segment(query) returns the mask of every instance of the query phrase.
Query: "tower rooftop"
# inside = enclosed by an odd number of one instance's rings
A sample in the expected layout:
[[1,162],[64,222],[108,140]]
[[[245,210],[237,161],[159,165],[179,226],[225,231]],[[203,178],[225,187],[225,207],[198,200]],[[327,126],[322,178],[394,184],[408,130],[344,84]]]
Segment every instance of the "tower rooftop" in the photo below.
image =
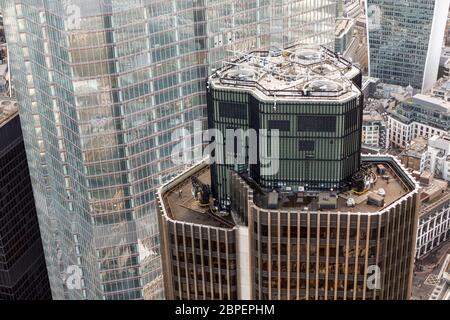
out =
[[215,71],[209,80],[209,84],[216,89],[225,88],[223,89],[249,90],[261,100],[272,100],[277,101],[302,99],[345,100],[361,93],[351,80],[360,73],[358,69],[348,61],[324,47],[306,48],[299,46],[294,46],[286,49],[273,48],[268,51],[257,51],[251,52],[232,62],[226,62],[224,67]]
[[[386,210],[418,189],[418,185],[397,159],[390,156],[381,155],[363,156],[363,163],[368,166],[373,175],[374,180],[370,187],[361,194],[352,191],[342,192],[299,192],[295,190],[291,192],[277,192],[278,199],[276,207],[271,207],[271,190],[262,190],[257,184],[246,178],[243,179],[253,192],[253,201],[257,207],[267,210],[277,210],[289,212],[294,211],[303,211],[316,212],[321,211],[333,213],[354,214],[362,213],[367,214],[375,214]],[[190,178],[194,176],[199,178],[204,183],[210,183],[210,168],[207,161],[203,160],[160,188],[158,195],[163,212],[171,220],[220,228],[231,229],[236,226],[236,222],[230,217],[221,217],[211,212],[208,208],[202,207],[191,197]],[[379,196],[380,190],[384,191],[382,205],[373,204],[368,198]],[[354,200],[354,206],[349,206],[347,202],[350,198]],[[179,190],[182,190],[182,196],[179,195]],[[382,172],[377,170],[383,168]]]

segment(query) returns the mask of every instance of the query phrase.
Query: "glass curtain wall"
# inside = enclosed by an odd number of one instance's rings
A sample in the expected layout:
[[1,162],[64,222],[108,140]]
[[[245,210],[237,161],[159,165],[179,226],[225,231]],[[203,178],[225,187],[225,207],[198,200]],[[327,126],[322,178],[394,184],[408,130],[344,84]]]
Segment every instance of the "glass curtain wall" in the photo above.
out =
[[[334,47],[334,0],[275,1],[271,0],[40,0],[2,0],[14,86],[20,106],[20,113],[53,295],[54,299],[158,299],[164,297],[162,278],[155,194],[157,187],[184,169],[171,161],[171,149],[180,142],[171,140],[173,130],[184,127],[194,134],[194,120],[206,121],[206,78],[211,68],[221,66],[224,60],[251,49],[269,47],[275,40],[270,33],[281,30],[282,45],[304,39]],[[274,26],[283,21],[283,30]]]

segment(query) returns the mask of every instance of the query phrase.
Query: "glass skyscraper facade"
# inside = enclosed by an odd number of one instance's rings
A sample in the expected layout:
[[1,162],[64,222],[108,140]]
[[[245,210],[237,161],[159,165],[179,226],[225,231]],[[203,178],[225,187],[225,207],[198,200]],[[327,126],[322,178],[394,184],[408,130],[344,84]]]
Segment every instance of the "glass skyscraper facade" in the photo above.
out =
[[441,50],[450,1],[446,0],[366,0],[367,7],[366,9],[368,20],[369,60],[370,76],[379,78],[382,82],[406,87],[410,85],[417,89],[425,91],[431,87],[437,78]]
[[206,78],[210,70],[221,66],[224,60],[251,49],[285,46],[291,43],[322,44],[331,48],[334,44],[335,0],[132,0],[128,1],[100,0],[2,0],[2,5],[9,48],[13,80],[19,105],[22,125],[53,298],[58,299],[156,299],[164,297],[155,195],[156,188],[185,168],[172,162],[171,151],[179,142],[171,139],[173,130],[183,127],[194,132],[194,120],[206,121]]
[[51,295],[39,229],[38,219],[36,213],[32,188],[21,130],[20,121],[17,111],[17,103],[9,98],[0,97],[0,300],[46,300],[51,299]]

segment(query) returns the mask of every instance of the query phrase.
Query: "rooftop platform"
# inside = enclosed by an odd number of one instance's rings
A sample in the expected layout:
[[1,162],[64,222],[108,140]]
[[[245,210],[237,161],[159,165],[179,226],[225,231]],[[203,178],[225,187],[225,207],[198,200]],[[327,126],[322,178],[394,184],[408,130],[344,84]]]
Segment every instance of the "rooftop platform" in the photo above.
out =
[[365,110],[363,114],[363,121],[364,123],[373,122],[383,122],[384,120],[383,116],[378,112],[375,110]]
[[235,225],[231,217],[231,215],[227,217],[222,217],[213,213],[209,206],[202,206],[192,197],[192,190],[191,177],[196,176],[202,182],[209,185],[211,185],[209,165],[201,170],[192,174],[181,175],[180,178],[176,178],[170,189],[162,194],[163,202],[166,208],[168,217],[174,220],[197,224],[222,228],[233,228]]
[[[335,193],[329,192],[300,192],[278,193],[277,207],[273,208],[273,192],[262,190],[255,186],[253,182],[243,177],[254,191],[254,202],[259,207],[272,210],[294,210],[301,211],[305,210],[313,212],[317,211],[332,212],[374,213],[382,211],[414,191],[418,191],[418,185],[406,170],[402,168],[400,163],[391,157],[392,163],[377,155],[375,156],[365,156],[363,163],[367,166],[367,170],[372,178],[373,182],[370,188],[358,194],[353,191]],[[204,184],[210,184],[210,168],[207,162],[203,162],[188,170],[160,189],[158,198],[163,200],[164,211],[170,219],[196,224],[222,228],[234,228],[236,225],[231,216],[223,217],[213,213],[209,206],[203,207],[193,198],[191,188],[191,177],[196,175]],[[370,204],[369,197],[381,198],[385,201],[381,204]],[[378,173],[379,165],[383,165],[384,173]],[[354,205],[348,206],[349,197],[354,200]]]
[[429,140],[424,137],[419,136],[411,141],[407,148],[403,151],[403,155],[406,156],[412,157],[416,157],[420,159],[423,155],[428,149],[428,141]]
[[279,101],[298,100],[299,96],[306,100],[311,99],[344,100],[361,94],[359,90],[351,80],[361,72],[356,67],[340,56],[325,48],[307,48],[299,46],[294,46],[286,49],[273,48],[268,51],[257,51],[246,54],[233,62],[225,62],[224,67],[214,72],[209,79],[209,85],[216,89],[239,90],[246,90],[252,92],[259,100]]
[[[352,191],[336,193],[330,192],[307,193],[299,192],[279,195],[279,201],[277,210],[301,209],[311,211],[350,212],[372,213],[380,211],[388,207],[392,204],[406,195],[412,190],[399,175],[393,167],[385,163],[370,163],[372,175],[375,180],[371,187],[364,192],[358,194]],[[268,201],[269,198],[268,193],[262,194],[255,194],[255,203],[262,208],[269,208]],[[382,197],[385,203],[381,206],[368,203],[369,196],[374,196],[378,199],[380,188],[385,193]],[[385,174],[377,174],[377,164],[382,164],[386,169]],[[354,205],[350,206],[346,205],[350,197],[354,200]],[[322,209],[324,205],[327,209]]]
[[448,189],[448,185],[447,181],[436,179],[432,179],[431,184],[423,187],[421,195],[421,206],[420,217],[425,217],[429,215],[434,213],[442,208],[447,205],[450,200],[450,193]]

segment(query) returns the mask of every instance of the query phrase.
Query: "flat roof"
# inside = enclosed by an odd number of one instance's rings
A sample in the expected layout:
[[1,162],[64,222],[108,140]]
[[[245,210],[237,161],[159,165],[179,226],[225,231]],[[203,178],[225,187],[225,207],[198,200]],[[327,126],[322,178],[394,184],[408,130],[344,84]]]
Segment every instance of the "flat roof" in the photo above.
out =
[[428,147],[428,139],[425,138],[421,136],[419,136],[411,141],[409,145],[404,151],[404,155],[409,156],[416,156],[420,157],[424,154],[423,153],[427,151]]
[[384,121],[384,119],[383,117],[378,111],[374,110],[364,110],[363,115],[363,122],[380,121]]
[[[360,195],[352,191],[335,193],[328,192],[306,193],[297,192],[293,193],[280,193],[277,208],[273,210],[307,209],[311,211],[369,213],[374,213],[382,211],[414,190],[417,185],[405,170],[401,176],[399,168],[395,168],[391,163],[383,160],[380,156],[368,156],[368,160],[363,161],[371,172],[374,179],[372,187]],[[195,176],[203,183],[210,185],[210,166],[204,162],[189,169],[160,189],[159,196],[168,218],[178,221],[207,226],[229,229],[235,228],[236,224],[231,215],[225,217],[217,215],[207,206],[201,206],[192,196],[191,178]],[[254,190],[254,201],[256,205],[267,210],[271,191]],[[384,203],[382,207],[368,203],[368,195],[377,195],[381,188],[384,192]],[[380,163],[386,169],[383,174],[377,174],[377,167]],[[348,198],[353,198],[355,205],[351,208],[347,204]],[[327,208],[319,211],[319,201]],[[334,203],[338,204],[335,209],[327,209]],[[405,175],[411,180],[408,185]],[[372,161],[373,157],[381,161]],[[391,160],[399,165],[398,161]],[[253,183],[249,183],[250,188]]]
[[431,106],[439,109],[439,111],[450,112],[450,102],[443,99],[439,97],[433,96],[429,94],[420,94],[420,93],[413,96],[413,103],[425,104],[427,106]]
[[[418,192],[419,186],[398,160],[390,156],[376,155],[364,155],[362,164],[370,175],[372,182],[371,187],[363,193],[357,193],[353,191],[341,192],[278,192],[278,204],[273,198],[273,191],[253,187],[254,183],[246,177],[242,177],[254,191],[254,203],[262,209],[287,211],[291,210],[317,212],[365,213],[369,214],[383,211],[393,204],[414,192]],[[163,215],[172,220],[200,225],[226,229],[234,229],[237,225],[232,216],[222,216],[213,212],[209,206],[202,206],[193,198],[191,179],[194,176],[207,185],[211,185],[211,171],[207,161],[203,161],[187,170],[159,189],[158,194],[162,207]],[[384,203],[379,205],[371,204],[368,198],[383,199]],[[384,172],[378,173],[379,167],[384,167]],[[348,207],[350,197],[353,205]]]
[[[306,208],[310,211],[319,211],[319,199],[328,198],[333,198],[337,199],[336,203],[337,205],[335,209],[325,209],[320,211],[341,212],[354,212],[371,213],[381,211],[408,194],[412,189],[408,187],[393,168],[389,164],[381,163],[370,163],[371,167],[370,169],[375,180],[371,188],[362,194],[357,194],[352,191],[336,193],[330,192],[305,193],[297,192],[287,195],[280,194],[279,206],[277,210],[297,208],[305,209]],[[379,189],[383,189],[385,194],[384,199],[384,204],[382,207],[370,204],[368,204],[368,198],[370,194],[378,194]],[[255,196],[255,203],[262,208],[268,208],[267,201],[267,194],[259,194]],[[377,174],[377,164],[382,164],[386,169],[385,173],[381,175]],[[349,198],[353,199],[355,204],[353,208],[346,205]]]
[[225,62],[224,67],[214,72],[209,79],[209,85],[216,89],[251,91],[259,100],[280,101],[298,101],[298,98],[318,100],[346,100],[361,94],[361,92],[351,80],[360,73],[359,69],[337,54],[323,47],[306,48],[301,46],[294,46],[286,49],[272,48],[268,51],[256,51],[245,54],[240,58],[232,62]]
[[16,100],[11,99],[8,97],[1,97],[0,95],[0,127],[2,126],[15,117],[18,113],[18,105]]
[[192,197],[192,190],[191,177],[196,176],[203,183],[211,185],[210,172],[209,165],[208,167],[192,175],[188,175],[180,180],[169,190],[162,194],[163,199],[162,199],[167,211],[169,217],[174,220],[197,224],[223,228],[234,228],[235,225],[231,216],[225,217],[218,216],[211,212],[210,208],[202,206]]
[[[435,212],[435,211],[444,206],[450,201],[450,193],[448,190],[448,185],[447,181],[437,179],[433,179],[430,185],[423,188],[422,194],[429,197],[424,199],[421,203],[421,210],[418,216],[424,217]],[[440,195],[439,192],[443,192]],[[439,197],[435,195],[439,194]],[[431,196],[431,202],[429,200]]]

